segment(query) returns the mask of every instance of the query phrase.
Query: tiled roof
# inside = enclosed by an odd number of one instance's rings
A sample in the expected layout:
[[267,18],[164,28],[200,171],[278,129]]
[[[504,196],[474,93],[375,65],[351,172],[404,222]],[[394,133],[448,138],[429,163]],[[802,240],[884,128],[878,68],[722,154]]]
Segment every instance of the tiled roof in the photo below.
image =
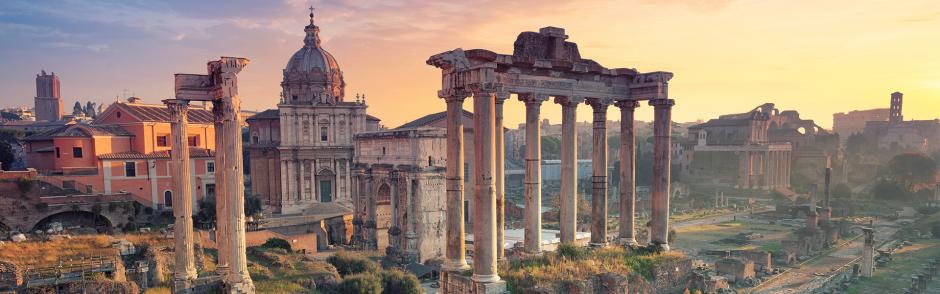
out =
[[[132,115],[138,118],[142,121],[153,122],[170,122],[171,118],[169,109],[164,105],[132,103],[114,103],[112,105],[120,110]],[[189,123],[211,124],[214,123],[214,117],[211,111],[202,108],[190,107],[188,114],[188,119]]]
[[78,123],[80,124],[70,124],[44,131],[25,138],[26,141],[35,141],[50,140],[54,137],[80,137],[103,136],[134,136],[119,126],[109,125],[97,125]]
[[[98,155],[100,159],[170,159],[170,153],[169,149],[164,151],[159,151],[146,154],[134,151],[121,152]],[[215,155],[214,150],[209,150],[207,149],[190,147],[190,158],[197,158],[212,157]]]
[[263,111],[252,116],[247,118],[246,120],[267,119],[278,119],[279,117],[279,110],[277,109],[270,109]]
[[[445,119],[446,117],[446,111],[444,112],[440,112],[427,115],[412,121],[404,124],[395,129],[415,128],[429,125],[434,122]],[[462,109],[462,112],[465,117],[472,118],[473,114],[470,112]]]

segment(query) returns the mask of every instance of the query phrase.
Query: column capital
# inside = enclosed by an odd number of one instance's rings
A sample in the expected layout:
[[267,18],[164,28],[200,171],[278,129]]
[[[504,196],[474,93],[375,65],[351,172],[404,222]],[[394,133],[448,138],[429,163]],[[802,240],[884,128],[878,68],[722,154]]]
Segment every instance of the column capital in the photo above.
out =
[[639,107],[640,105],[639,101],[635,100],[621,100],[616,102],[613,104],[622,110],[625,110],[632,111]]
[[576,108],[578,104],[582,103],[585,99],[583,97],[571,96],[557,96],[554,98],[554,102],[563,106],[563,107],[567,107]]
[[649,105],[658,108],[670,108],[675,105],[675,100],[673,99],[651,99],[653,100],[649,100]]
[[509,99],[511,93],[507,92],[496,92],[496,99],[495,103],[498,104],[503,104],[505,100]]
[[184,117],[188,112],[189,101],[185,100],[177,99],[167,99],[161,101],[167,105],[169,111],[170,111],[171,115],[175,116],[179,115]]
[[466,88],[468,88],[471,93],[475,96],[479,94],[487,94],[492,95],[496,93],[501,87],[498,83],[484,82],[480,83],[476,83],[468,84]]
[[446,90],[438,90],[438,97],[443,99],[448,102],[453,101],[462,101],[471,95],[468,91],[452,89]]
[[516,95],[518,96],[519,101],[523,102],[528,105],[530,104],[539,105],[545,101],[549,101],[549,96],[545,94],[533,93],[520,93]]
[[586,104],[590,105],[593,109],[595,112],[606,111],[607,107],[611,105],[614,101],[612,99],[608,98],[587,98],[586,100]]

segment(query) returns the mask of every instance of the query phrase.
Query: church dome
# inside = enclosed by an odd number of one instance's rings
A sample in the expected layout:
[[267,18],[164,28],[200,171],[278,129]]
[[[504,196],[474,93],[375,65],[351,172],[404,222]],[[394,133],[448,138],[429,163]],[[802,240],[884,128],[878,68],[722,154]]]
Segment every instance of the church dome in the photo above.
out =
[[283,93],[283,102],[290,104],[334,104],[343,100],[345,84],[341,70],[335,58],[321,46],[319,36],[319,27],[314,24],[313,12],[310,16],[310,24],[305,27],[304,46],[291,56],[284,70],[284,78],[282,83]]

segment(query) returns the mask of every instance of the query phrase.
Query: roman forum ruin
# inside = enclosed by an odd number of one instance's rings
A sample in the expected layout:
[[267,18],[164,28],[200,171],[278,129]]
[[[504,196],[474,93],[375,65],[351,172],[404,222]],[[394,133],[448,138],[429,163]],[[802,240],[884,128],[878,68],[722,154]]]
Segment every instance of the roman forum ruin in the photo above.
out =
[[576,44],[568,41],[563,28],[545,27],[536,32],[523,32],[517,38],[511,56],[482,49],[463,50],[459,48],[431,56],[426,63],[442,69],[442,88],[437,95],[447,102],[447,153],[446,174],[447,208],[445,271],[459,271],[468,268],[464,252],[463,169],[463,128],[461,116],[463,102],[468,96],[473,96],[474,161],[478,166],[472,175],[476,181],[473,198],[473,274],[469,281],[462,280],[459,274],[442,273],[442,293],[492,293],[505,286],[497,273],[497,259],[502,258],[503,165],[502,118],[503,103],[514,93],[526,106],[525,223],[524,248],[528,253],[540,252],[541,229],[539,111],[542,103],[552,97],[562,108],[562,164],[560,238],[562,243],[574,243],[577,225],[576,164],[576,109],[583,102],[593,107],[593,160],[597,163],[593,169],[591,246],[607,245],[607,223],[606,126],[606,109],[613,104],[621,109],[621,198],[621,227],[619,241],[626,245],[636,245],[634,217],[635,186],[634,111],[644,99],[654,108],[654,161],[653,165],[651,235],[650,245],[668,251],[671,129],[671,111],[674,101],[668,97],[668,82],[674,74],[661,71],[642,73],[630,68],[605,68],[593,60],[581,58]]
[[174,202],[180,205],[173,205],[175,249],[174,293],[193,293],[197,283],[193,246],[195,237],[193,232],[192,207],[193,200],[190,187],[189,148],[186,144],[186,136],[188,105],[190,101],[207,101],[212,103],[215,125],[217,178],[216,205],[217,224],[216,239],[219,249],[217,269],[226,293],[254,293],[254,288],[247,267],[245,233],[243,156],[241,133],[243,122],[240,116],[240,101],[237,88],[237,75],[250,61],[245,58],[223,57],[219,60],[207,62],[208,75],[180,74],[175,75],[175,99],[164,100],[173,114],[171,135],[173,140],[172,151],[173,189]]

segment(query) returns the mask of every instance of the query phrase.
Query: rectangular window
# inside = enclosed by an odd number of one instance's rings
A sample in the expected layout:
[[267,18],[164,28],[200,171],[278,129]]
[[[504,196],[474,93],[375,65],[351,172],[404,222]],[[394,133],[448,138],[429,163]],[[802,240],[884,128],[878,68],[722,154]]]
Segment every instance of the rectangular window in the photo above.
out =
[[168,147],[168,145],[167,136],[158,136],[157,139],[157,146],[160,147]]
[[187,138],[187,142],[188,146],[193,147],[198,147],[199,145],[199,137],[197,136],[190,136],[188,137]]
[[321,135],[320,134],[321,140],[321,141],[326,142],[328,139],[328,128],[326,127],[321,127],[320,131]]
[[128,177],[136,177],[136,163],[134,162],[125,162],[125,176]]
[[210,161],[206,162],[206,169],[207,173],[214,173],[215,171],[215,166],[213,161]]
[[60,158],[60,149],[59,147],[55,147],[55,154],[56,158]]
[[81,147],[73,147],[72,149],[73,157],[76,158],[83,158],[83,151]]

